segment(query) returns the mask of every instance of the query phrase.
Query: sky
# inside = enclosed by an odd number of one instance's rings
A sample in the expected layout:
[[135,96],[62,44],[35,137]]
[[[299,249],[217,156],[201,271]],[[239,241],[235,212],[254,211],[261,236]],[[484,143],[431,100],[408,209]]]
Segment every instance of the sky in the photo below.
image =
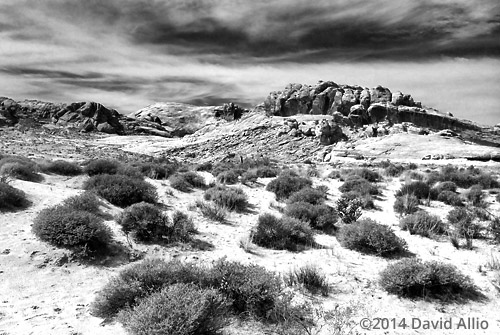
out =
[[170,101],[206,105],[217,105],[231,101],[249,108],[263,101],[270,91],[282,90],[288,83],[316,84],[319,80],[330,80],[336,83],[372,87],[379,85],[411,95],[425,105],[459,117],[490,125],[500,123],[500,0],[199,0],[0,0],[0,95],[20,100],[27,98],[56,102],[96,101],[127,114],[155,102]]

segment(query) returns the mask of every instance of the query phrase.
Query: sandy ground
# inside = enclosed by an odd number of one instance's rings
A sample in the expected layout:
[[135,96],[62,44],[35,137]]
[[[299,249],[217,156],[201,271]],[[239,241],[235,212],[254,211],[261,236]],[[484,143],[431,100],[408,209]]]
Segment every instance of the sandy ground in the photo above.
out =
[[[384,194],[375,204],[380,208],[363,214],[391,227],[407,241],[410,251],[425,260],[438,260],[453,264],[472,278],[487,298],[485,302],[469,302],[465,304],[448,304],[400,299],[381,290],[377,283],[378,274],[391,261],[379,257],[366,255],[342,248],[334,237],[322,234],[315,237],[324,249],[310,249],[299,253],[271,250],[255,247],[253,253],[248,253],[240,247],[240,240],[246,238],[257,221],[258,215],[265,212],[278,213],[271,205],[275,202],[274,195],[264,190],[264,186],[271,179],[261,179],[255,187],[240,186],[248,196],[253,208],[250,213],[231,213],[229,223],[225,225],[210,222],[197,212],[188,212],[194,219],[199,232],[195,238],[213,244],[213,250],[198,250],[181,246],[169,247],[133,244],[136,249],[146,252],[148,257],[176,258],[207,264],[222,257],[246,263],[256,263],[280,274],[305,264],[315,264],[326,274],[334,289],[328,298],[316,298],[327,308],[350,305],[357,306],[356,323],[363,317],[397,319],[406,318],[408,323],[413,318],[436,321],[451,318],[455,324],[460,317],[489,322],[486,330],[413,330],[409,329],[371,330],[365,334],[500,334],[500,295],[491,283],[493,273],[485,265],[493,254],[500,258],[499,248],[484,240],[474,241],[475,250],[455,250],[447,239],[434,240],[412,235],[399,229],[398,220],[392,208],[395,192],[401,185],[399,178],[389,178],[380,184]],[[46,175],[43,184],[15,181],[11,184],[25,191],[34,204],[27,210],[0,215],[0,334],[8,335],[20,334],[90,334],[125,334],[120,324],[102,324],[102,320],[89,315],[89,307],[99,289],[127,264],[121,263],[110,266],[82,265],[74,263],[59,264],[65,253],[38,240],[31,232],[32,220],[40,210],[81,192],[79,188],[85,177],[72,178]],[[157,186],[162,202],[172,209],[188,210],[189,206],[202,197],[202,190],[184,194],[170,188],[167,181],[149,181]],[[340,194],[337,188],[342,184],[338,180],[315,178],[315,185],[326,185],[330,189],[328,202],[332,204]],[[243,325],[235,325],[227,329],[226,334],[259,334],[258,329]],[[450,208],[434,201],[427,210],[444,217]],[[111,219],[107,224],[112,228],[117,239],[123,241],[125,237]],[[109,204],[102,209],[114,216],[121,210]],[[492,200],[491,209],[500,214],[499,205]]]

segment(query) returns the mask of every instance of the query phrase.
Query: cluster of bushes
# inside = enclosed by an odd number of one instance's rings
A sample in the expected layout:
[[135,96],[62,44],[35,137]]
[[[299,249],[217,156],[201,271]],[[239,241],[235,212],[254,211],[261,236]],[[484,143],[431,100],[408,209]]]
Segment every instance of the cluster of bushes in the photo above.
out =
[[104,221],[99,214],[99,201],[93,194],[86,193],[68,199],[61,204],[47,208],[41,211],[35,219],[32,228],[35,235],[42,240],[57,247],[61,247],[70,249],[78,256],[85,258],[93,257],[98,255],[105,254],[111,241],[112,237],[111,231],[104,223]]
[[66,176],[75,176],[79,175],[83,173],[83,169],[76,163],[63,160],[55,160],[41,165],[41,170],[47,173],[51,173]]
[[153,179],[166,179],[180,169],[180,165],[178,163],[162,160],[155,160],[148,162],[134,162],[130,164],[111,159],[95,159],[87,163],[84,169],[85,173],[92,177],[93,176],[101,174],[111,174],[109,175],[119,174],[139,178],[147,177]]
[[289,197],[294,193],[304,188],[312,186],[312,180],[309,178],[301,177],[290,171],[282,173],[276,178],[267,184],[266,190],[275,193],[277,200],[285,200]]
[[[231,316],[247,315],[271,322],[283,322],[288,315],[282,315],[282,304],[289,301],[285,296],[281,282],[277,276],[261,267],[220,260],[211,267],[204,267],[173,261],[151,259],[132,266],[122,271],[99,292],[92,306],[92,313],[96,316],[106,318],[117,317],[127,330],[134,334],[177,334],[181,335],[198,334],[219,334]],[[306,317],[308,312],[295,309],[294,313]],[[280,319],[275,318],[276,315],[281,315]],[[287,307],[293,311],[292,306]]]
[[413,298],[430,298],[444,300],[466,299],[478,295],[477,290],[471,279],[463,274],[454,266],[434,261],[424,262],[418,259],[411,258],[409,259],[404,259],[389,265],[386,269],[381,272],[379,281],[381,286],[388,292],[402,297]]
[[241,162],[237,163],[231,162],[220,162],[210,166],[206,164],[198,166],[198,169],[203,169],[212,173],[217,178],[218,182],[226,184],[236,184],[241,176],[241,182],[245,184],[248,183],[252,183],[256,182],[257,178],[263,178],[276,177],[280,171],[275,164],[269,158],[263,157],[258,159],[246,158]]
[[232,211],[237,211],[241,212],[246,210],[249,205],[247,196],[243,190],[239,188],[232,188],[221,185],[217,185],[210,188],[205,191],[204,196],[204,200],[212,201],[218,205]]
[[19,156],[4,156],[0,161],[0,176],[6,176],[26,181],[35,182],[39,182],[43,180],[43,177],[39,173],[40,168],[35,162],[29,159]]
[[171,187],[172,187],[182,192],[188,192],[195,188],[203,188],[206,186],[205,181],[203,177],[197,173],[193,171],[188,171],[186,172],[178,172],[170,176],[169,180]]
[[474,221],[474,216],[469,209],[461,207],[456,207],[450,211],[447,216],[447,220],[451,227],[450,235],[452,244],[457,248],[460,247],[458,238],[464,238],[466,242],[466,247],[472,250],[472,243],[473,239],[480,237],[482,228],[479,224]]
[[137,240],[143,242],[151,242],[170,243],[180,241],[185,242],[190,240],[190,233],[195,232],[193,221],[185,214],[179,211],[174,212],[172,219],[158,207],[152,204],[143,202],[134,204],[127,208],[118,216],[116,220],[126,234],[131,234]]
[[407,251],[407,246],[405,241],[397,236],[392,230],[391,228],[381,224],[371,219],[362,219],[352,224],[345,225],[340,228],[337,234],[337,239],[342,246],[347,248],[365,253],[387,257],[402,254]]
[[460,168],[451,165],[447,165],[441,169],[440,174],[436,177],[441,181],[450,181],[455,183],[459,187],[464,188],[468,188],[474,185],[481,185],[485,189],[495,188],[499,186],[498,180],[494,178],[492,174],[485,172],[479,169],[472,166],[465,168]]
[[115,205],[121,207],[126,207],[135,203],[144,202],[154,203],[157,201],[158,197],[155,187],[141,178],[127,176],[120,174],[96,174],[86,180],[83,186],[85,190],[93,192]]
[[29,202],[26,195],[23,191],[13,187],[6,182],[0,180],[0,211],[7,211],[25,208],[29,205]]
[[378,172],[365,168],[358,169],[347,170],[347,172],[343,171],[343,173],[346,177],[344,182],[339,189],[342,193],[342,197],[348,200],[352,200],[356,199],[360,200],[362,208],[367,209],[374,209],[375,205],[372,197],[381,193],[377,186],[373,184],[383,179]]

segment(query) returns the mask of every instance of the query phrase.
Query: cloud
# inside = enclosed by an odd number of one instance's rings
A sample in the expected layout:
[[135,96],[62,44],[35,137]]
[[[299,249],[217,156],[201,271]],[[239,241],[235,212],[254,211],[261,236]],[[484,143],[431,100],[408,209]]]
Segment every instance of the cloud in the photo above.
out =
[[[281,89],[289,82],[315,83],[319,79],[369,86],[381,84],[392,89],[421,94],[423,102],[441,102],[431,94],[445,90],[436,87],[470,82],[473,76],[475,98],[464,97],[442,107],[468,111],[474,100],[490,101],[484,113],[491,111],[492,101],[500,103],[495,91],[499,84],[498,59],[500,55],[500,3],[496,0],[483,0],[479,3],[468,0],[335,0],[252,0],[49,0],[43,1],[21,0],[2,0],[0,18],[0,94],[19,98],[30,97],[56,101],[97,100],[128,113],[155,101],[174,101],[204,104],[218,104],[230,100],[249,106],[263,100],[269,91]],[[472,68],[484,77],[467,74]],[[470,59],[470,63],[461,62],[461,58]]]

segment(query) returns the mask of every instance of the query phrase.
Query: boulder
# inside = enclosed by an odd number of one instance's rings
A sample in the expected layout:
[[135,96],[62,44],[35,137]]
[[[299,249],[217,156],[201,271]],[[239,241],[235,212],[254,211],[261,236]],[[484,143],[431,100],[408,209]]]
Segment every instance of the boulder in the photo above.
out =
[[375,87],[370,90],[370,102],[371,104],[378,103],[386,103],[391,102],[392,98],[392,96],[391,91],[387,88],[383,87],[379,85],[379,86]]
[[388,113],[388,108],[386,104],[378,103],[374,103],[376,104],[373,104],[369,107],[367,112],[369,120],[372,122],[370,123],[376,123],[384,121],[387,117]]

